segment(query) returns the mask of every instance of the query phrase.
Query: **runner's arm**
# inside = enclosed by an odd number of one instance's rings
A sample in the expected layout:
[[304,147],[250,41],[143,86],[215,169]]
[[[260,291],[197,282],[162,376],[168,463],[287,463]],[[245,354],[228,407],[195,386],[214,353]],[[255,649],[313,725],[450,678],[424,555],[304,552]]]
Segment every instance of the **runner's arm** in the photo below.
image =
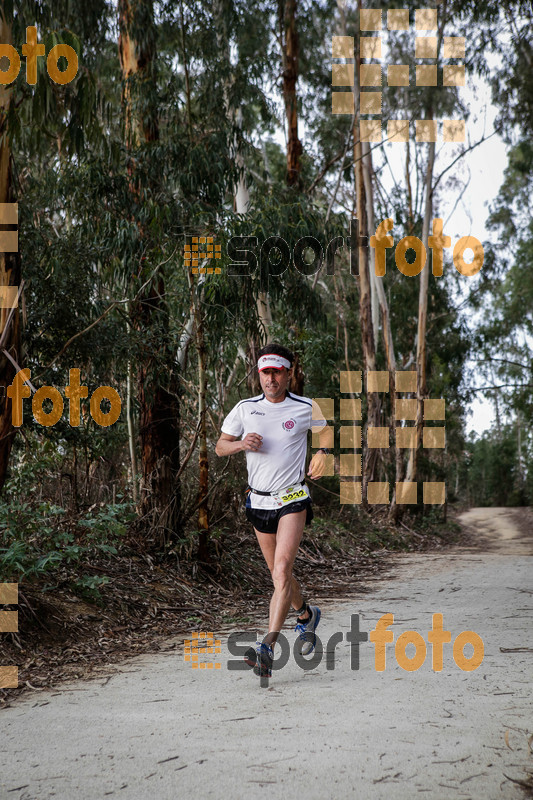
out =
[[242,440],[235,436],[224,433],[222,433],[215,447],[215,451],[218,456],[229,456],[241,451],[255,451],[259,450],[262,444],[262,437],[255,433],[249,433]]
[[[309,464],[308,471],[308,476],[312,479],[318,479],[323,476],[330,457],[319,449],[312,458]],[[317,426],[313,430],[318,433],[320,448],[331,448],[333,444],[333,429],[326,425],[319,430]]]

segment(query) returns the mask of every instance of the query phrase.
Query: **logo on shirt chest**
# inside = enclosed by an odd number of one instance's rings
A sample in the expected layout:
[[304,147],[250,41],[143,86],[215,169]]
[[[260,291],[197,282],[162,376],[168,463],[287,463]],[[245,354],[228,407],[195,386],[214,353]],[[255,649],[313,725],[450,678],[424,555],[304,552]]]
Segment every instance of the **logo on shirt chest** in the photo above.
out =
[[265,414],[266,413],[262,412],[256,410],[253,410],[251,413],[251,415],[258,415],[265,416]]
[[290,431],[294,429],[296,424],[295,419],[294,421],[292,418],[282,423],[282,426],[285,431]]

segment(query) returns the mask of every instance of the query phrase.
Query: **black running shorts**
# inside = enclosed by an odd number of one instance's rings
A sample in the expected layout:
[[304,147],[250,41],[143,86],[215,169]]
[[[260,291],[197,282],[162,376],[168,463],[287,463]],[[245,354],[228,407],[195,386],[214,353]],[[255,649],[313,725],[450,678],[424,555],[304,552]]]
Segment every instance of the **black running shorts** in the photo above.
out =
[[299,512],[306,510],[306,516],[305,525],[309,525],[314,517],[311,501],[309,497],[302,501],[295,501],[279,509],[254,509],[248,506],[249,501],[247,497],[247,504],[245,510],[247,519],[258,531],[271,534],[276,534],[280,517],[286,514]]

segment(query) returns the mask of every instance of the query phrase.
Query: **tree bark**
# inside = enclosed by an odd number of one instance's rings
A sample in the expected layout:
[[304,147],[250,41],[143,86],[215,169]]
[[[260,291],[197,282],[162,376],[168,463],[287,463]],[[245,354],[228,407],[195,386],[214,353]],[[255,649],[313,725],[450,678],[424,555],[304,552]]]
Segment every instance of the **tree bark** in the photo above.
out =
[[[430,267],[430,253],[428,242],[433,215],[433,180],[435,157],[435,142],[430,142],[428,146],[428,159],[425,183],[425,204],[422,231],[422,241],[427,253],[427,262],[420,275],[416,362],[417,370],[417,405],[416,428],[416,447],[411,449],[406,474],[406,481],[413,482],[417,480],[417,464],[418,450],[422,443],[423,419],[423,401],[427,396],[426,364],[427,356],[426,340],[427,326],[427,308]],[[443,31],[447,16],[447,0],[443,0],[439,15],[439,24],[437,40],[437,57],[440,52],[443,36]],[[433,119],[433,108],[431,102],[426,109],[426,115],[427,119]]]
[[206,366],[207,360],[204,331],[204,324],[201,307],[200,296],[201,286],[198,285],[196,297],[195,312],[197,349],[198,357],[198,405],[199,447],[199,464],[198,525],[199,530],[198,553],[198,560],[206,564],[210,562],[208,545],[209,537],[209,524],[207,499],[209,483],[206,418],[206,402],[207,380]]
[[[395,469],[395,481],[400,483],[403,479],[405,466],[402,450],[396,447],[395,438],[396,419],[395,415],[396,387],[395,377],[397,366],[391,324],[390,312],[383,282],[383,278],[375,275],[375,250],[370,248],[370,269],[375,278],[376,298],[380,308],[386,361],[389,374],[390,411],[389,426],[394,437]],[[375,231],[376,225],[374,216],[373,191],[373,170],[371,150],[368,143],[362,143],[364,184],[365,184],[366,204],[370,231]],[[389,518],[393,523],[397,521],[399,507],[396,503],[396,497],[394,489],[389,510]],[[374,321],[372,330],[376,330],[376,326]]]
[[152,0],[118,0],[119,38],[118,43],[123,85],[122,100],[127,141],[130,146],[136,146],[143,140],[147,142],[157,141],[159,134],[156,83],[156,35]]
[[[368,234],[370,236],[374,234],[376,228],[374,210],[373,185],[373,170],[370,146],[369,142],[362,142],[361,147],[363,176],[367,214]],[[379,338],[379,318],[381,297],[385,297],[382,281],[376,274],[375,267],[375,250],[370,247],[369,256],[369,270],[371,297],[372,327],[374,339],[374,348],[377,353]],[[378,291],[381,286],[382,292]]]
[[[16,368],[0,351],[0,492],[5,483],[11,450],[16,430],[12,424],[12,401],[7,397],[6,387],[11,384],[16,373]],[[11,152],[7,117],[13,94],[13,85],[0,85],[0,203],[11,203],[16,201],[12,178]],[[0,286],[19,286],[21,281],[21,266],[20,253],[0,253]],[[18,306],[13,311],[4,343],[4,347],[20,364],[20,322]],[[0,41],[7,44],[12,43],[11,23],[6,20],[3,12],[0,12]],[[0,335],[3,334],[11,309],[3,308],[0,312]]]
[[303,396],[304,392],[305,379],[305,375],[300,362],[299,356],[296,353],[293,364],[293,375],[290,382],[290,391],[299,396]]
[[[256,305],[258,324],[258,329],[250,335],[245,363],[247,371],[247,385],[250,392],[254,395],[260,393],[260,385],[258,375],[255,367],[257,359],[256,354],[263,344],[268,341],[272,318],[268,292],[263,290],[259,289],[256,299]],[[242,109],[233,107],[230,97],[230,89],[234,77],[232,73],[229,42],[229,38],[225,30],[224,19],[225,8],[223,0],[218,0],[215,6],[215,13],[218,21],[217,30],[217,43],[224,60],[228,66],[228,73],[231,77],[226,79],[223,85],[223,91],[226,116],[240,131],[242,127]],[[230,142],[230,156],[234,161],[239,172],[237,182],[233,188],[234,192],[233,206],[236,214],[245,216],[250,208],[250,197],[245,168],[245,161],[239,146],[239,138],[236,131]]]
[[[126,407],[129,451],[130,455],[131,475],[132,496],[134,504],[137,505],[138,500],[137,481],[137,464],[135,440],[135,427],[133,410],[132,405],[133,383],[133,373],[132,362],[128,358],[127,367],[127,398]],[[131,328],[129,320],[126,327],[129,335]]]
[[[164,305],[165,285],[162,271],[149,283],[131,313],[132,324],[136,329],[145,333],[161,327],[162,340],[158,354],[148,343],[140,358],[138,373],[138,385],[140,409],[139,431],[140,435],[142,476],[139,510],[145,526],[151,532],[146,543],[161,549],[175,539],[180,527],[180,493],[175,478],[179,468],[179,412],[178,385],[173,356],[167,341],[168,314]],[[152,0],[119,0],[119,55],[123,84],[123,105],[127,146],[133,150],[141,145],[156,141],[159,134],[156,83],[156,39]],[[132,192],[137,193],[135,172],[133,166],[130,171]],[[143,263],[139,278],[146,280],[149,267]],[[139,225],[139,235],[143,236],[144,232]]]
[[[366,237],[367,246],[359,246],[359,307],[363,362],[363,367],[365,374],[376,369],[375,343],[372,318],[371,288],[369,266],[367,198],[366,199],[363,165],[363,152],[359,134],[360,123],[359,104],[359,84],[360,58],[358,50],[355,62],[355,74],[354,97],[356,112],[354,116],[354,155],[356,206],[356,216],[358,221],[360,238]],[[380,413],[380,399],[378,393],[367,393],[367,421],[363,438],[362,497],[363,507],[367,508],[366,493],[368,482],[373,480],[379,449],[367,447],[367,427],[379,425]]]
[[301,164],[302,144],[298,137],[298,115],[296,85],[298,77],[299,39],[296,21],[297,7],[297,0],[279,0],[279,17],[282,52],[283,84],[283,94],[287,127],[287,169],[286,178],[288,186],[299,186],[301,178]]
[[517,483],[519,502],[523,506],[525,503],[525,477],[524,462],[522,452],[522,437],[521,414],[520,408],[518,408],[516,412],[517,442]]
[[[411,449],[407,468],[406,481],[416,481],[418,450],[422,442],[423,420],[423,400],[427,395],[426,366],[427,351],[426,346],[427,318],[427,300],[429,281],[430,267],[428,262],[420,274],[416,364],[417,368],[417,406],[416,429],[416,448]],[[422,231],[422,240],[427,253],[429,253],[428,241],[433,209],[433,176],[435,156],[435,142],[429,143],[428,161],[425,184],[425,208]]]

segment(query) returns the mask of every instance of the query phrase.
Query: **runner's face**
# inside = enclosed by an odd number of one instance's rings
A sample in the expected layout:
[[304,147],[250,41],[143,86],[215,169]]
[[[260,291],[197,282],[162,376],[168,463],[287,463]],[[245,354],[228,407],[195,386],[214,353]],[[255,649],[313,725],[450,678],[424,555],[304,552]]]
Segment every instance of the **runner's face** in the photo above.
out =
[[267,399],[273,402],[277,402],[281,401],[285,398],[285,394],[292,372],[284,367],[280,369],[269,368],[259,371],[261,387]]

